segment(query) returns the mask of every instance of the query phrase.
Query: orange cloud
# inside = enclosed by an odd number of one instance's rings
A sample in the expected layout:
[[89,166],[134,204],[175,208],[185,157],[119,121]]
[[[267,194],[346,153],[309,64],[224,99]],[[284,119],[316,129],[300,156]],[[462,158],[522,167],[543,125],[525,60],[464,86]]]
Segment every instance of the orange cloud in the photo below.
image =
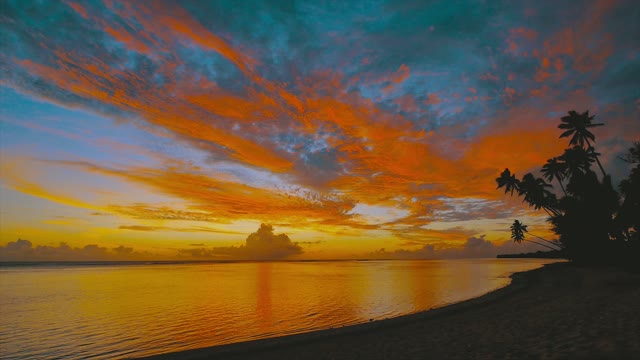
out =
[[320,225],[341,225],[356,228],[366,228],[365,224],[360,224],[348,214],[355,204],[348,198],[296,189],[284,192],[254,187],[244,184],[210,177],[196,172],[182,171],[178,168],[160,169],[143,168],[111,169],[85,162],[59,161],[50,162],[64,166],[72,166],[96,173],[122,178],[186,201],[189,205],[189,210],[185,211],[168,208],[148,206],[142,204],[134,205],[123,205],[113,204],[101,207],[111,212],[142,219],[183,220],[217,222],[227,222],[241,219],[271,221],[292,221],[303,227],[314,227]]
[[[565,28],[550,36],[544,43],[544,48],[543,52],[545,58],[550,57],[557,58],[558,63],[554,64],[557,71],[561,71],[564,67],[561,57],[565,56],[571,59],[573,62],[572,68],[581,72],[596,72],[601,70],[605,65],[607,60],[613,53],[613,40],[609,34],[604,33],[602,19],[606,14],[614,8],[617,1],[605,0],[594,1],[585,11],[585,16],[581,21],[577,22],[577,27]],[[583,39],[590,39],[588,43]]]
[[[215,51],[232,62],[242,71],[249,76],[257,62],[249,56],[240,51],[209,31],[196,20],[187,12],[176,4],[172,3],[158,1],[153,3],[153,13],[148,12],[148,9],[144,9],[142,16],[147,15],[157,20],[161,26],[165,26],[170,30],[180,35],[186,40],[194,42],[204,48]],[[152,16],[159,13],[163,14],[160,16]]]
[[89,20],[89,16],[87,10],[81,5],[80,4],[69,1],[65,1],[65,3],[84,18]]
[[422,102],[426,105],[436,105],[441,103],[441,99],[439,98],[437,93],[431,93],[433,94],[428,94],[428,99]]
[[409,67],[403,64],[402,64],[395,73],[392,74],[388,80],[391,83],[386,87],[385,87],[384,91],[387,92],[391,91],[395,85],[401,84],[403,82],[410,76],[410,71]]
[[164,231],[187,232],[205,232],[227,234],[243,234],[237,231],[232,231],[217,229],[206,227],[197,227],[179,228],[159,226],[132,225],[122,225],[117,228],[121,230],[142,231],[148,231],[152,232],[157,231]]
[[[262,167],[278,172],[286,171],[291,168],[292,163],[269,149],[234,134],[210,122],[203,121],[200,113],[184,103],[166,97],[151,89],[155,86],[142,76],[133,72],[113,69],[105,64],[77,56],[73,58],[63,53],[58,53],[60,67],[54,68],[26,60],[18,62],[31,72],[83,97],[93,98],[114,106],[139,114],[154,125],[158,125],[184,137],[198,146],[215,151],[215,147],[200,143],[204,141],[219,145],[228,150],[218,150],[233,158],[251,165]],[[129,96],[121,91],[128,86],[140,91],[136,97]]]
[[7,185],[17,191],[33,196],[38,197],[64,205],[69,206],[93,210],[101,210],[101,208],[92,204],[61,194],[55,194],[38,184],[24,178],[27,169],[21,164],[24,159],[16,159],[13,161],[7,161],[6,158],[0,164],[0,173],[3,180]]
[[531,42],[537,38],[538,34],[535,30],[523,27],[515,28],[509,30],[509,35],[506,40],[508,47],[506,51],[516,55],[519,53],[519,48],[521,43],[526,41]]
[[418,107],[413,96],[408,94],[402,96],[395,99],[394,98],[394,103],[398,105],[402,111],[408,112],[411,113],[418,112]]

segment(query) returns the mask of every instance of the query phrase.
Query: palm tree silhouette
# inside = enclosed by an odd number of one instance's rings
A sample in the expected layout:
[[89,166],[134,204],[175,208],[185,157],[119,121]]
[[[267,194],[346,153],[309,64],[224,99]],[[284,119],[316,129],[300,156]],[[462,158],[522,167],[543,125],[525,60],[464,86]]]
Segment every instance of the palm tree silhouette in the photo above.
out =
[[551,216],[561,214],[553,207],[557,202],[555,195],[546,189],[552,186],[540,178],[535,178],[530,172],[524,175],[519,188],[519,195],[524,195],[524,201],[537,210],[541,208],[543,209]]
[[634,142],[633,146],[628,151],[621,159],[630,164],[635,164],[630,173],[629,177],[620,182],[619,187],[624,198],[618,213],[616,217],[616,221],[625,235],[626,241],[635,241],[636,244],[640,243],[640,142]]
[[510,170],[507,168],[505,168],[500,177],[496,178],[496,182],[498,183],[497,189],[502,188],[500,187],[505,187],[505,194],[509,192],[513,195],[514,190],[519,192],[520,186],[520,182],[515,176],[515,174],[511,174]]
[[525,238],[524,231],[526,230],[527,226],[520,222],[516,219],[510,228],[511,230],[511,237],[514,241],[518,243],[522,242]]
[[582,175],[587,173],[590,169],[591,163],[595,161],[593,152],[590,152],[579,146],[575,146],[565,150],[563,154],[558,158],[564,162],[565,168],[565,176],[571,178],[577,175]]
[[566,191],[562,183],[566,173],[566,163],[559,161],[557,157],[547,160],[547,162],[542,168],[542,172],[544,177],[549,181],[557,180],[565,195],[567,195]]
[[[551,247],[545,244],[536,241],[530,240],[525,239],[525,233],[529,233],[527,229],[527,225],[525,225],[516,219],[510,228],[511,230],[511,237],[515,243],[520,243],[523,241],[528,241],[548,248],[552,250],[559,250],[561,249]],[[538,238],[551,244],[559,247],[559,245],[553,242],[547,240],[535,235],[531,234],[532,235]]]
[[[579,114],[573,110],[568,112],[569,115],[561,118],[562,123],[558,125],[558,128],[565,130],[560,136],[560,138],[565,137],[572,136],[570,140],[570,145],[576,145],[582,147],[586,143],[589,148],[592,148],[591,140],[595,142],[595,135],[589,131],[588,128],[605,125],[601,123],[591,123],[595,116],[589,116],[589,112],[588,110],[581,114]],[[595,159],[604,177],[606,174],[597,156],[596,155]]]
[[[599,159],[600,154],[594,149],[595,137],[591,128],[604,125],[593,122],[594,117],[587,111],[580,113],[570,110],[557,127],[562,129],[560,138],[569,137],[569,145],[561,156],[551,158],[542,166],[540,178],[528,172],[519,180],[506,168],[496,180],[499,189],[505,187],[505,193],[517,193],[518,197],[522,196],[528,205],[537,209],[543,208],[549,215],[548,221],[552,224],[552,231],[560,237],[554,243],[528,232],[526,225],[516,220],[511,227],[511,238],[515,242],[530,241],[524,238],[530,234],[543,242],[538,244],[554,250],[561,250],[563,257],[588,264],[612,264],[619,263],[628,268],[639,268],[637,259],[640,258],[640,142],[636,141],[628,153],[618,158],[632,165],[629,177],[621,181],[618,193],[612,182],[611,176],[606,173]],[[558,182],[565,196],[559,197],[551,189],[554,179]],[[598,176],[593,163],[597,164],[603,176]]]

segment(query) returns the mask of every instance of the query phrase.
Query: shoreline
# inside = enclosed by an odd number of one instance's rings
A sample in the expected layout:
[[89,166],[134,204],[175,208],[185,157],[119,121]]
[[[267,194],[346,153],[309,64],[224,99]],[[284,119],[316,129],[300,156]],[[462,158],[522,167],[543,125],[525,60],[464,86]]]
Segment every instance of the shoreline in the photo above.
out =
[[[613,269],[580,268],[571,263],[561,262],[544,265],[536,269],[512,274],[510,284],[478,297],[420,312],[387,319],[337,328],[195,349],[150,356],[140,359],[196,359],[223,358],[227,359],[324,358],[413,358],[432,354],[433,347],[420,344],[420,340],[445,342],[459,339],[437,331],[443,327],[450,327],[459,321],[466,331],[473,333],[479,330],[479,334],[499,331],[527,318],[527,311],[532,312],[529,316],[536,318],[546,318],[534,302],[532,309],[524,307],[521,315],[511,308],[527,305],[530,297],[541,297],[539,301],[552,300],[558,295],[559,315],[571,313],[571,299],[563,299],[563,295],[589,299],[589,293],[575,294],[591,287],[599,292],[592,293],[606,297],[608,293],[601,287],[624,278],[622,289],[631,291],[633,295],[630,301],[640,300],[640,276],[623,273]],[[600,353],[600,358],[607,358],[609,353],[621,358],[633,351],[640,351],[639,340],[630,345],[616,346]],[[376,342],[398,336],[403,340],[407,338],[408,348],[401,344],[389,343],[376,350],[374,345],[382,346]],[[640,315],[634,313],[629,324],[632,337],[640,331]],[[494,329],[485,324],[499,318],[502,313],[506,313],[505,324],[496,324]],[[435,353],[451,356],[448,352],[446,347]],[[543,323],[554,327],[553,316]],[[525,352],[522,356],[531,356],[537,351]],[[505,343],[505,349],[518,345]],[[596,310],[591,303],[588,308]],[[428,328],[436,329],[430,334]],[[470,354],[463,351],[457,355]],[[610,294],[611,299],[619,295]],[[560,299],[569,301],[566,305]],[[545,327],[534,331],[544,331]],[[580,314],[573,314],[578,319]],[[574,355],[579,353],[569,352]]]

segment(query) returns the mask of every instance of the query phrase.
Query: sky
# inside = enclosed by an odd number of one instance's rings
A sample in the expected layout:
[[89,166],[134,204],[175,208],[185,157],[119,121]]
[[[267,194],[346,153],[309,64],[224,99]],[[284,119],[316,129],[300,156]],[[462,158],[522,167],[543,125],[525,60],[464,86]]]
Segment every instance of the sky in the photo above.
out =
[[635,0],[482,1],[478,0],[407,1],[46,1],[4,0],[0,5],[0,260],[283,259],[400,258],[484,257],[498,253],[546,250],[531,244],[511,244],[509,226],[516,218],[529,225],[530,232],[553,239],[544,215],[496,189],[495,179],[506,166],[520,177],[527,172],[537,173],[547,159],[561,154],[567,143],[556,126],[568,110],[589,111],[607,125],[593,130],[603,165],[617,182],[630,171],[618,157],[640,137],[640,7]]

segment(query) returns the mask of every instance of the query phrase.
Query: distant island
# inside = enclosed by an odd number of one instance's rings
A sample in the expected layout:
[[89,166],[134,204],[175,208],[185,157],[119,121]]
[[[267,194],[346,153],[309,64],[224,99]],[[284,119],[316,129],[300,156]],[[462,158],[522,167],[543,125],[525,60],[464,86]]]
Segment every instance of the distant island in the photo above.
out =
[[566,255],[562,251],[558,251],[554,250],[555,251],[541,251],[525,253],[513,254],[498,254],[496,258],[549,258],[553,259],[560,258],[566,258]]

